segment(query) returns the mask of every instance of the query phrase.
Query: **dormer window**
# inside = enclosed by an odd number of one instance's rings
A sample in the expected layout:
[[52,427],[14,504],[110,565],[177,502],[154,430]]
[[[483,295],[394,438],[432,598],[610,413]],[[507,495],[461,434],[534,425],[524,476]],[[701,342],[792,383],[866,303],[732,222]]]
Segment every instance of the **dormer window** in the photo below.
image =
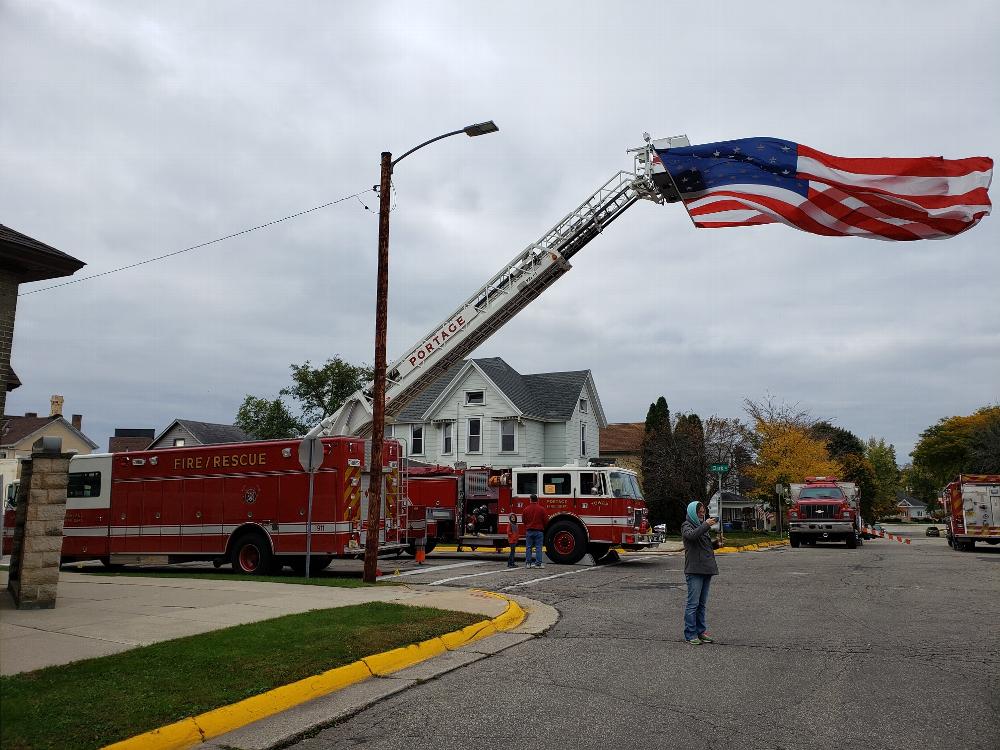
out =
[[465,392],[465,406],[477,406],[485,404],[485,392],[481,390],[469,391]]
[[588,413],[588,400],[582,397],[579,401],[579,411],[583,414]]

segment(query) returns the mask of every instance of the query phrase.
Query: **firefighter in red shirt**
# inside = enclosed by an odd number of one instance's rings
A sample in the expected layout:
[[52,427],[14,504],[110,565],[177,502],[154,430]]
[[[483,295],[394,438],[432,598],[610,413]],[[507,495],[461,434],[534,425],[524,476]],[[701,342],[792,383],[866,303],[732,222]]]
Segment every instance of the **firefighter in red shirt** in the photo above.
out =
[[[538,502],[537,494],[530,494],[530,504],[524,509],[522,517],[526,532],[526,568],[538,567],[543,567],[542,546],[545,525],[548,519],[548,515]],[[532,558],[532,548],[536,550],[534,562]]]

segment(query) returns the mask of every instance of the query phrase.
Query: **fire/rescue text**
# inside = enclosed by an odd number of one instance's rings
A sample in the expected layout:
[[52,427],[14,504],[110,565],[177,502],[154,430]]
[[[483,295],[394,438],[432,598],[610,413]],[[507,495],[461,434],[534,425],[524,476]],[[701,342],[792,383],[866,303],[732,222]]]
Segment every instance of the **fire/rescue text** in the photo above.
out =
[[431,353],[452,335],[456,333],[466,322],[463,315],[459,315],[442,328],[439,332],[429,339],[419,348],[407,358],[411,366],[415,366],[417,362],[425,359],[427,355]]
[[174,458],[174,469],[201,469],[248,466],[263,466],[266,462],[266,455],[263,451],[258,453],[250,453]]

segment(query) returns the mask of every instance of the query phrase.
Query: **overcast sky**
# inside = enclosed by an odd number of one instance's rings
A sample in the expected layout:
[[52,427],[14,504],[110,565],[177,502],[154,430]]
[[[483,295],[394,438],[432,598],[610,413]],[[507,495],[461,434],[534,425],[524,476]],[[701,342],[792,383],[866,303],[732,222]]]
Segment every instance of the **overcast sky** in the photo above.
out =
[[[79,277],[171,252],[364,190],[377,183],[380,151],[399,153],[434,135],[492,117],[502,130],[485,138],[448,138],[405,160],[394,174],[388,351],[390,362],[446,316],[505,263],[621,169],[632,169],[625,150],[653,137],[687,134],[694,143],[754,136],[787,138],[839,156],[996,156],[1000,117],[1000,5],[994,2],[686,3],[527,2],[473,3],[98,2],[83,0],[0,0],[0,221],[87,262]],[[920,431],[943,416],[965,414],[1000,397],[1000,216],[948,241],[897,243],[810,235],[781,225],[720,230],[694,229],[682,207],[642,201],[575,257],[572,270],[474,354],[501,357],[522,373],[590,368],[610,422],[642,421],[649,403],[664,394],[674,412],[743,416],[742,400],[772,394],[860,435],[885,437],[904,463]],[[230,424],[245,394],[273,397],[289,380],[289,364],[339,355],[355,363],[372,361],[378,200],[370,193],[288,222],[130,271],[26,296],[53,281],[22,285],[11,363],[25,385],[8,395],[7,413],[47,412],[50,394],[64,394],[66,414],[83,413],[85,431],[104,451],[115,427],[165,428],[174,417]]]

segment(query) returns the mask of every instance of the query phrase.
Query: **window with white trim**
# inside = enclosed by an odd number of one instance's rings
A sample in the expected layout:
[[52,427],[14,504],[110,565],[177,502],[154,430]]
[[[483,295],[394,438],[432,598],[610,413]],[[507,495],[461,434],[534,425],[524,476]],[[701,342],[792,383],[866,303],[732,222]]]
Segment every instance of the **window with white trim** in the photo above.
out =
[[587,427],[586,423],[581,423],[580,428],[580,446],[581,456],[587,456]]
[[579,408],[580,412],[584,414],[588,413],[589,405],[588,407],[588,402],[586,398],[581,398],[579,401]]
[[500,452],[513,453],[517,453],[517,422],[513,420],[504,420],[499,423],[500,443]]
[[449,422],[440,425],[441,437],[441,453],[445,455],[449,455],[453,453],[453,424]]
[[185,446],[185,439],[183,438],[174,438],[173,441],[173,447],[181,447]]
[[471,406],[475,405],[478,406],[485,404],[485,392],[481,390],[475,391],[465,391],[465,406]]
[[411,425],[411,455],[423,455],[424,451],[424,429],[423,425]]
[[394,425],[385,425],[384,430],[384,438],[389,439],[394,438]]
[[473,417],[468,419],[467,424],[467,442],[466,453],[482,453],[482,417]]

